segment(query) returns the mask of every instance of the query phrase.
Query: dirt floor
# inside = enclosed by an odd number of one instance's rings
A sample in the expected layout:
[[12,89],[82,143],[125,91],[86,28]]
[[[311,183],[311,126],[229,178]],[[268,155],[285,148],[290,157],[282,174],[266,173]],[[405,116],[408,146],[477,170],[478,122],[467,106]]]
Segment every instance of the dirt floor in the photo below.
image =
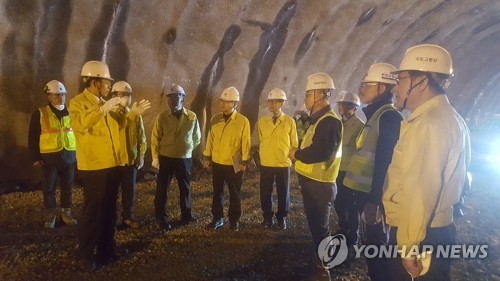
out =
[[[116,239],[119,245],[129,248],[130,254],[125,258],[92,272],[83,271],[73,256],[77,242],[77,228],[60,225],[53,230],[43,229],[42,195],[40,191],[11,193],[0,195],[0,281],[59,280],[278,280],[304,280],[309,270],[309,262],[312,252],[307,224],[303,212],[302,200],[295,174],[292,181],[292,204],[289,216],[289,230],[266,230],[259,227],[261,216],[259,196],[258,173],[253,171],[245,174],[242,192],[242,229],[238,232],[230,231],[227,227],[217,230],[206,229],[205,225],[211,221],[211,175],[205,172],[197,173],[192,183],[194,213],[198,219],[197,223],[177,227],[169,232],[163,232],[158,229],[153,216],[154,180],[138,183],[137,194],[136,215],[143,225],[138,229],[123,229],[117,231]],[[499,247],[500,231],[499,216],[500,188],[497,183],[499,179],[488,175],[474,174],[474,191],[467,197],[466,215],[457,222],[459,244],[489,244],[488,257],[483,259],[454,260],[452,270],[452,280],[500,280],[500,256]],[[350,268],[334,269],[331,280],[359,281],[368,280],[364,260],[358,258]],[[169,213],[173,221],[179,218],[178,189],[175,181],[169,194]],[[74,213],[79,217],[82,207],[82,189],[77,186],[74,190]],[[332,220],[336,222],[336,216],[332,211]],[[333,222],[333,231],[337,228]]]

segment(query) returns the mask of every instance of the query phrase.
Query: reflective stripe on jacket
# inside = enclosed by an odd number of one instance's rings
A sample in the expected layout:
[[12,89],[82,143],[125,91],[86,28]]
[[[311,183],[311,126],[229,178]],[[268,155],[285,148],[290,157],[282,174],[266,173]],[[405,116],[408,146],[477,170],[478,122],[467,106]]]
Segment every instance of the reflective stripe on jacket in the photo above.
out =
[[[338,151],[334,152],[334,153],[328,161],[316,163],[308,164],[304,163],[299,160],[296,161],[295,166],[295,170],[298,174],[316,181],[334,183],[337,177],[340,165],[341,157],[341,145]],[[322,116],[314,123],[310,125],[302,141],[300,148],[303,149],[311,145],[315,132],[317,126],[325,117],[330,116],[340,120],[333,110],[330,110]]]
[[64,149],[71,151],[75,151],[76,149],[75,137],[71,125],[69,116],[65,116],[59,121],[58,117],[54,114],[48,105],[43,107],[39,108],[40,114],[40,120],[41,130],[39,143],[40,153],[49,153],[58,152]]
[[386,104],[379,108],[370,118],[361,131],[356,140],[356,151],[352,157],[347,168],[343,184],[352,189],[366,193],[370,192],[374,173],[375,153],[379,136],[379,120],[382,114],[391,110],[397,111],[393,104]]
[[346,171],[350,161],[356,149],[356,139],[363,127],[365,123],[355,114],[347,120],[343,121],[343,125],[342,150],[342,155],[340,167],[340,171]]
[[267,167],[291,167],[291,161],[288,156],[291,147],[298,147],[298,141],[295,121],[289,116],[282,113],[274,123],[271,115],[265,116],[259,119],[258,123],[259,141],[259,147],[260,165]]

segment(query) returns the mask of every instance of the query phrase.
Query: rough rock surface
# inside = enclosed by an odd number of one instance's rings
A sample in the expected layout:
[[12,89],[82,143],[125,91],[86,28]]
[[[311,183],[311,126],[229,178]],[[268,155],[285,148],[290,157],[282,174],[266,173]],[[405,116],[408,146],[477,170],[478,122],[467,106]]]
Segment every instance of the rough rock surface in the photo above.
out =
[[102,60],[108,62],[114,79],[130,81],[137,99],[147,98],[153,102],[153,108],[144,115],[146,130],[150,131],[156,115],[167,106],[160,94],[173,83],[181,84],[187,90],[187,105],[195,110],[202,121],[211,116],[213,101],[227,86],[236,86],[242,94],[241,109],[253,123],[265,108],[265,97],[272,88],[279,87],[290,95],[284,111],[289,114],[302,106],[307,75],[321,70],[333,76],[338,91],[347,90],[356,92],[360,81],[373,62],[386,62],[398,65],[406,48],[419,43],[435,43],[446,47],[453,55],[455,74],[449,93],[450,99],[464,117],[473,120],[498,111],[499,98],[500,58],[497,54],[500,38],[500,1],[492,0],[407,0],[395,1],[381,0],[363,1],[299,0],[257,1],[240,0],[200,1],[121,0],[111,1],[83,0],[79,1],[61,0],[0,0],[0,135],[0,183],[35,185],[39,179],[29,164],[26,139],[30,113],[47,101],[40,92],[46,82],[53,79],[63,81],[69,91],[68,99],[74,97],[81,88],[79,76],[81,67],[86,60]]
[[[209,230],[204,227],[211,219],[210,210],[212,189],[210,175],[204,172],[196,174],[193,184],[193,209],[199,221],[191,225],[179,227],[167,233],[159,231],[153,216],[154,181],[138,183],[136,216],[143,222],[139,229],[124,229],[117,232],[116,239],[119,245],[127,247],[130,251],[129,256],[91,273],[82,270],[73,257],[77,239],[76,227],[60,226],[53,230],[43,229],[42,195],[40,191],[0,195],[0,281],[11,281],[52,280],[56,281],[69,280],[159,280],[277,280],[304,280],[308,273],[311,253],[310,237],[303,211],[302,200],[295,175],[292,176],[292,207],[289,215],[290,229],[283,231],[274,229],[264,230],[258,226],[261,216],[258,188],[258,172],[245,173],[242,191],[242,229],[236,233],[225,227],[219,230]],[[500,275],[500,256],[499,245],[500,229],[496,207],[500,197],[497,186],[490,183],[495,179],[489,175],[474,175],[474,189],[467,198],[465,216],[457,222],[458,244],[489,244],[488,257],[483,259],[454,260],[452,264],[452,280],[467,281],[498,280]],[[367,281],[365,262],[358,258],[350,268],[341,267],[332,271],[332,280],[343,281]],[[173,220],[179,218],[178,189],[175,181],[170,191],[169,214]],[[82,189],[78,187],[74,191],[74,211],[78,217],[82,206]],[[336,221],[334,211],[331,220]]]

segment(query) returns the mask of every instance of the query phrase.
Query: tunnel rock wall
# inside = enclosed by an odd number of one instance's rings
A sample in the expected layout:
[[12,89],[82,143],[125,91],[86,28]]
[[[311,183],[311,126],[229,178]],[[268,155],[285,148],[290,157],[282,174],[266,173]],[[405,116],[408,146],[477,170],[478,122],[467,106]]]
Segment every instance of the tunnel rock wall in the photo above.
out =
[[386,62],[398,65],[407,47],[421,43],[434,43],[446,47],[453,56],[455,74],[449,92],[450,100],[464,117],[470,119],[478,115],[483,117],[498,112],[499,80],[500,2],[492,0],[416,0],[390,1],[384,0],[362,1],[298,0],[260,1],[238,0],[161,1],[117,0],[112,1],[72,0],[0,0],[0,51],[0,166],[0,183],[9,181],[36,182],[39,175],[32,167],[27,151],[27,133],[31,111],[47,102],[41,91],[46,82],[53,79],[62,80],[68,91],[68,101],[82,90],[79,71],[86,60],[102,60],[109,64],[112,77],[118,80],[127,80],[133,87],[135,100],[148,99],[153,103],[152,109],[143,115],[148,138],[156,115],[167,107],[163,95],[173,82],[182,85],[187,91],[186,106],[196,112],[203,124],[217,109],[217,97],[227,86],[235,86],[243,96],[239,110],[249,117],[253,126],[259,116],[266,114],[265,97],[272,88],[279,87],[289,95],[284,111],[289,114],[302,106],[307,75],[320,71],[332,74],[338,92],[345,90],[356,92],[360,81],[372,63]]

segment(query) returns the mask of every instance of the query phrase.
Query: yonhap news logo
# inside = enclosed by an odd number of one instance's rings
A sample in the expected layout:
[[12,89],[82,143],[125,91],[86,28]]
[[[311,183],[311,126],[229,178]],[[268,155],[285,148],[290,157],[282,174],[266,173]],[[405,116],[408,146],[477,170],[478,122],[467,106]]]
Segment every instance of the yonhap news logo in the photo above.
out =
[[[457,259],[480,259],[488,257],[488,245],[484,244],[480,245],[460,244],[452,245],[429,245],[413,246],[409,248],[405,247],[399,247],[396,245],[355,245],[351,248],[355,253],[355,258],[400,258],[401,254],[413,256],[417,256],[422,253],[433,253],[434,258]],[[347,259],[349,252],[345,236],[342,234],[336,234],[338,235],[325,237],[320,243],[317,250],[318,256],[324,267],[329,269],[341,264]]]
[[329,236],[323,239],[320,243],[317,250],[318,254],[323,266],[327,268],[332,268],[343,263],[347,259],[348,253],[348,249],[347,245],[346,238],[343,234],[338,234],[334,236]]

